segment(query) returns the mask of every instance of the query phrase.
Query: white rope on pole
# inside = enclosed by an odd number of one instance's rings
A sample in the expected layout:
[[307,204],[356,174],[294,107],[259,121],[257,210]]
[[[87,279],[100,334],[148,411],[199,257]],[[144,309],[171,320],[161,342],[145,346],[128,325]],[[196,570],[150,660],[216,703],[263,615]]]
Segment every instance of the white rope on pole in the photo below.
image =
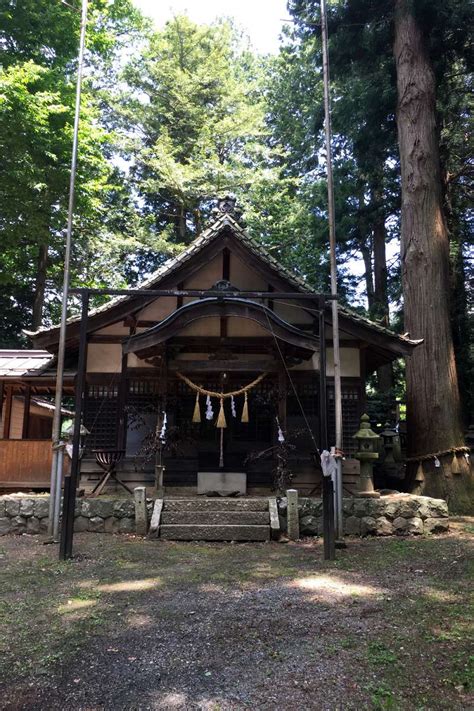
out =
[[[323,69],[326,153],[327,184],[328,196],[328,212],[330,255],[331,295],[337,296],[336,230],[335,223],[334,186],[333,177],[331,139],[332,135],[331,122],[330,91],[328,40],[326,5],[326,0],[320,0],[321,14],[322,53]],[[337,464],[337,473],[335,479],[334,495],[335,499],[335,522],[336,538],[340,539],[343,535],[342,504],[342,459],[340,455],[342,451],[342,397],[339,334],[338,309],[337,298],[332,300],[332,318],[334,373],[335,429],[335,453]]]
[[88,0],[82,0],[80,35],[74,121],[71,166],[69,189],[68,213],[63,278],[63,285],[60,328],[57,358],[57,366],[55,396],[55,407],[52,428],[52,444],[53,448],[51,474],[48,534],[52,536],[58,531],[58,527],[60,508],[56,503],[60,498],[56,495],[61,487],[63,457],[59,456],[58,449],[61,437],[61,414],[63,387],[67,314],[69,285],[74,203],[78,145],[78,132],[80,115],[82,80],[84,58]]

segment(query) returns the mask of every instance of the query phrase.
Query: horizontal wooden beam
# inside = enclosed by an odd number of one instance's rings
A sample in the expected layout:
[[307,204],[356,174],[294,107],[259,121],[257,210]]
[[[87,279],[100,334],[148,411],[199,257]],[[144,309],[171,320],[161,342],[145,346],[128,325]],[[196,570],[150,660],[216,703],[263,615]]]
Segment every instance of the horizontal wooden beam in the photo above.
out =
[[225,371],[232,372],[276,372],[280,364],[275,360],[253,360],[241,361],[215,360],[211,361],[193,360],[173,360],[168,363],[168,367],[169,371],[192,372],[221,372]]

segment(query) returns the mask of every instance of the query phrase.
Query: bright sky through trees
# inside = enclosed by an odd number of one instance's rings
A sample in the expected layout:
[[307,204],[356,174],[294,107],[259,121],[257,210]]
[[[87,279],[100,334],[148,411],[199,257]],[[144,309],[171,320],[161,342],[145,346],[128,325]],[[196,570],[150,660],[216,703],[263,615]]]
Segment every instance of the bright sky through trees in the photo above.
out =
[[279,36],[284,19],[289,18],[285,0],[147,0],[134,0],[134,4],[146,15],[152,18],[160,28],[175,15],[186,13],[194,22],[205,24],[211,23],[218,17],[226,16],[234,18],[238,24],[248,35],[255,50],[261,53],[276,53],[279,45]]

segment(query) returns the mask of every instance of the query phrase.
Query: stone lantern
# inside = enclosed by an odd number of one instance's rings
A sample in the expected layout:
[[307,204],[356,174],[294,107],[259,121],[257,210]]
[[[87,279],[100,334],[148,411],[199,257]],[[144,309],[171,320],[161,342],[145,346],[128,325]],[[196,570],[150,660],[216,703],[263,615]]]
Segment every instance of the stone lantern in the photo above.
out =
[[390,423],[386,422],[383,430],[380,434],[380,436],[383,440],[383,445],[385,452],[385,458],[384,463],[390,465],[395,464],[394,450],[395,446],[395,438],[398,436],[395,430],[391,429]]
[[380,438],[370,427],[370,421],[368,415],[364,414],[361,418],[360,427],[359,431],[352,437],[358,442],[358,450],[354,457],[360,461],[360,473],[359,490],[358,495],[362,497],[370,497],[377,498],[381,495],[374,490],[373,479],[373,467],[375,462],[379,457],[378,451],[376,451]]

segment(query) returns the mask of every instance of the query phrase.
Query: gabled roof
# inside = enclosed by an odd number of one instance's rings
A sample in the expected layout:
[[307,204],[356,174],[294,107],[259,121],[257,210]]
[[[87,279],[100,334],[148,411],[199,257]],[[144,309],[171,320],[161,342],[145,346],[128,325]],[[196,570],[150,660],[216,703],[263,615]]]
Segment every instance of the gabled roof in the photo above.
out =
[[[282,279],[298,292],[313,293],[312,289],[305,280],[289,271],[262,246],[251,238],[231,214],[225,213],[220,216],[177,256],[169,260],[154,272],[139,285],[139,289],[149,289],[158,288],[164,280],[170,277],[195,257],[204,249],[225,233],[229,233],[278,277]],[[413,347],[421,343],[399,335],[387,328],[345,307],[340,306],[341,325],[352,323],[354,327],[385,337],[386,346],[390,348],[390,344],[399,355],[409,354]],[[35,332],[25,331],[23,332],[40,345],[50,345],[57,341],[60,327],[56,325],[51,327],[43,327]],[[134,296],[116,296],[88,313],[93,326],[94,317],[114,311],[116,307],[134,299]],[[79,324],[80,316],[74,316],[68,319],[67,324]]]

